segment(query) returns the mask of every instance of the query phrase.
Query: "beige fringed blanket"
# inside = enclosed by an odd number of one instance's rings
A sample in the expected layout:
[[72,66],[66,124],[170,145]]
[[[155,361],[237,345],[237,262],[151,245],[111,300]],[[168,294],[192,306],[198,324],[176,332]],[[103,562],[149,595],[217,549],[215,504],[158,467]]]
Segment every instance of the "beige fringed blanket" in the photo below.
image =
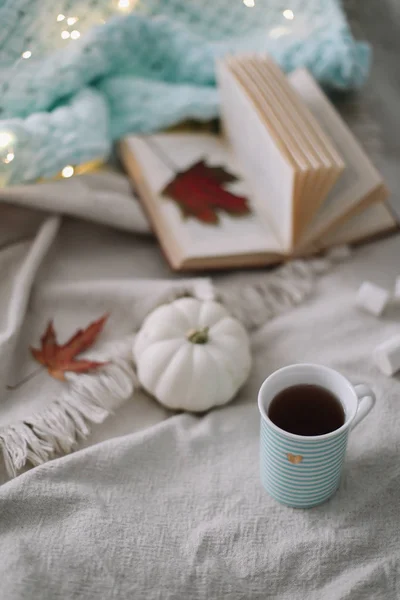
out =
[[[319,274],[330,269],[335,257],[304,262],[296,261],[274,272],[259,274],[252,283],[232,283],[214,287],[209,279],[167,280],[98,277],[90,273],[83,279],[76,279],[73,273],[86,258],[77,256],[71,264],[71,277],[60,279],[58,262],[54,254],[62,240],[60,229],[61,218],[16,207],[0,205],[0,271],[2,275],[0,295],[0,446],[7,473],[13,477],[28,466],[40,464],[77,448],[78,442],[87,437],[93,425],[101,423],[124,402],[134,402],[136,382],[132,353],[133,338],[145,315],[159,304],[187,294],[203,298],[217,298],[252,331],[258,328],[275,315],[301,303],[311,292]],[[106,311],[111,315],[98,344],[87,353],[90,357],[110,362],[105,368],[86,374],[68,374],[68,384],[52,380],[44,370],[29,380],[29,375],[37,366],[30,355],[29,346],[37,344],[49,320],[53,318],[61,340],[65,340],[79,327],[83,327]],[[110,259],[105,246],[91,261],[95,269]],[[124,263],[137,260],[133,253],[122,258]],[[138,218],[137,230],[144,227]],[[17,386],[12,390],[6,390],[7,386]]]
[[[355,292],[362,281],[372,276],[376,283],[390,287],[398,273],[399,237],[362,248],[343,264],[332,266],[329,261],[289,264],[278,272],[219,276],[212,288],[206,280],[165,282],[165,266],[157,248],[147,240],[76,222],[65,222],[57,232],[57,219],[47,218],[31,238],[1,251],[1,384],[18,382],[33,367],[26,348],[37,339],[50,315],[63,340],[76,328],[111,308],[111,319],[91,356],[114,357],[102,375],[73,376],[67,389],[42,373],[15,392],[3,393],[1,400],[2,448],[11,475],[28,460],[36,464],[68,451],[92,429],[84,443],[92,446],[38,466],[0,486],[0,552],[1,598],[8,600],[132,599],[161,600],[248,600],[274,598],[281,600],[394,600],[399,597],[400,422],[398,378],[389,379],[380,374],[370,360],[373,347],[400,330],[400,313],[393,307],[381,321],[354,307]],[[258,470],[259,418],[255,399],[262,380],[276,368],[297,361],[319,362],[337,368],[354,382],[365,381],[377,392],[377,406],[351,436],[342,487],[329,503],[308,511],[284,508],[269,498],[260,486]],[[252,341],[253,367],[248,382],[233,403],[202,416],[169,413],[135,388],[129,342],[143,314],[155,303],[182,293],[208,294],[213,290],[237,314],[245,314]]]

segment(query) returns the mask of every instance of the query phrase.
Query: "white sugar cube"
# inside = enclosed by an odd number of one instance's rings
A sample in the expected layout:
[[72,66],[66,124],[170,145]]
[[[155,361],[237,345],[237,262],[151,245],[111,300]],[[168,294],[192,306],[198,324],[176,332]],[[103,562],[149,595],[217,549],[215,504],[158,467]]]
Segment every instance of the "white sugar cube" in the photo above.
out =
[[390,295],[388,291],[370,282],[366,281],[359,288],[357,296],[357,305],[375,316],[380,316],[383,312],[389,301]]
[[376,348],[373,355],[374,361],[383,373],[390,376],[400,370],[400,334],[384,342]]

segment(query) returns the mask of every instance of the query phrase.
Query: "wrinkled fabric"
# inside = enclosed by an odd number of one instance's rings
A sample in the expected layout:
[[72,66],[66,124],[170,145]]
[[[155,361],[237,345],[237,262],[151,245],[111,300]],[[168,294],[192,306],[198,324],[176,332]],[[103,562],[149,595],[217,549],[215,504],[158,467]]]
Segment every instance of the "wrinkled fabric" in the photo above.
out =
[[[62,600],[74,598],[208,599],[212,598],[302,600],[363,600],[367,598],[394,600],[400,593],[399,567],[400,451],[399,381],[382,376],[370,358],[376,344],[398,332],[399,312],[394,307],[382,321],[354,307],[357,286],[373,272],[376,283],[389,287],[398,273],[399,235],[386,241],[363,248],[351,260],[320,280],[317,293],[305,304],[273,320],[252,337],[254,364],[248,383],[234,403],[203,416],[158,414],[153,400],[145,397],[133,398],[107,431],[124,435],[38,467],[0,487],[0,571],[2,582],[2,597],[14,600]],[[322,363],[338,369],[354,383],[367,382],[378,396],[375,408],[351,435],[340,491],[327,503],[311,510],[288,509],[274,502],[261,487],[258,470],[259,418],[256,402],[258,389],[268,373],[287,364],[304,361]]]

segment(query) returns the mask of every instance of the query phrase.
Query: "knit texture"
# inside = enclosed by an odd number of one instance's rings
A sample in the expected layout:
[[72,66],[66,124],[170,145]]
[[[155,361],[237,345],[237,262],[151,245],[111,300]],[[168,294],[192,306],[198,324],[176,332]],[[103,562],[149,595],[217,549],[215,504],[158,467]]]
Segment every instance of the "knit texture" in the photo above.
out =
[[[226,54],[244,51],[269,52],[287,72],[301,66],[306,66],[322,84],[342,89],[358,87],[364,82],[369,68],[369,46],[354,41],[338,0],[292,0],[290,10],[279,0],[258,0],[253,8],[246,7],[240,0],[162,0],[141,0],[131,14],[115,16],[117,2],[99,0],[82,2],[43,0],[1,0],[0,5],[0,116],[0,131],[12,131],[17,138],[0,159],[12,151],[13,161],[0,162],[2,184],[25,182],[53,175],[67,164],[78,164],[90,159],[106,157],[110,152],[112,141],[129,132],[148,132],[171,125],[187,118],[207,120],[218,115],[218,94],[215,86],[214,61]],[[80,39],[63,39],[61,34],[71,36],[72,32]],[[32,52],[29,59],[21,58],[26,51]]]

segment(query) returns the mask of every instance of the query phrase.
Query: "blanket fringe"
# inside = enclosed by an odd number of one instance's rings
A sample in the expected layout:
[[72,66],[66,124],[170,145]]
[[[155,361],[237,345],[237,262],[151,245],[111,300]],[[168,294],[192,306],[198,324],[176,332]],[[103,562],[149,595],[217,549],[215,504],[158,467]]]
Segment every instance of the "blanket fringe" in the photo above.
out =
[[[133,334],[123,339],[108,344],[97,354],[91,350],[91,357],[100,361],[113,361],[100,370],[90,374],[80,374],[66,373],[70,385],[60,398],[56,398],[43,409],[27,418],[0,428],[0,445],[7,473],[14,478],[28,462],[36,466],[56,457],[73,451],[78,440],[88,437],[91,431],[90,424],[101,424],[113,411],[132,396],[137,382],[132,356]],[[143,299],[137,311],[141,319],[161,304],[167,303],[185,295],[195,296],[202,299],[207,299],[213,297],[213,288],[211,280],[206,278],[199,278],[195,281],[177,282],[166,292],[160,293],[156,287],[146,303]]]
[[11,424],[0,429],[0,443],[7,472],[11,477],[15,477],[28,462],[35,466],[43,463],[58,455],[71,452],[79,439],[86,438],[90,433],[90,423],[102,423],[117,407],[133,395],[136,378],[131,355],[133,338],[131,337],[115,344],[108,344],[106,351],[97,357],[103,360],[112,357],[113,362],[94,374],[68,375],[70,387],[60,398],[56,398],[43,410],[22,421]]
[[[60,397],[55,399],[42,410],[21,421],[0,428],[0,445],[8,474],[14,478],[27,462],[35,466],[43,463],[58,455],[70,453],[79,439],[86,438],[90,433],[90,424],[103,422],[113,411],[132,396],[137,383],[132,355],[133,335],[109,344],[94,358],[102,361],[113,360],[110,364],[92,374],[68,374],[69,388]],[[152,303],[151,311],[156,306],[186,295],[194,295],[203,299],[218,299],[250,330],[260,327],[275,316],[300,303],[311,294],[318,276],[328,271],[334,263],[346,259],[350,252],[345,246],[333,250],[323,258],[305,261],[295,260],[268,274],[265,279],[251,285],[235,287],[230,290],[218,290],[205,278],[196,289],[190,284],[178,285]]]
[[235,317],[239,319],[248,330],[253,330],[263,325],[272,318],[299,304],[312,293],[317,276],[326,273],[336,263],[347,259],[351,253],[347,246],[341,246],[333,249],[322,258],[306,260],[295,260],[288,263],[279,269],[271,273],[263,280],[251,285],[244,286],[234,290],[222,290],[217,293],[218,300],[226,306]]

